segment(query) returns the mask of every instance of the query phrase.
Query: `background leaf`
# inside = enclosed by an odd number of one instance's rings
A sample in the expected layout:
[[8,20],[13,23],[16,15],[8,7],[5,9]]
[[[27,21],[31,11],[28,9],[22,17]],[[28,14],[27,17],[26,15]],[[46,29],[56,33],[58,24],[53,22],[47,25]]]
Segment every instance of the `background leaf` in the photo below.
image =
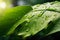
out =
[[13,25],[16,24],[18,20],[19,20],[27,13],[31,10],[33,9],[29,6],[17,6],[19,7],[15,7],[10,9],[5,10],[3,13],[0,13],[0,35],[5,35],[5,34],[9,35],[10,34],[14,31],[17,26],[18,25]]

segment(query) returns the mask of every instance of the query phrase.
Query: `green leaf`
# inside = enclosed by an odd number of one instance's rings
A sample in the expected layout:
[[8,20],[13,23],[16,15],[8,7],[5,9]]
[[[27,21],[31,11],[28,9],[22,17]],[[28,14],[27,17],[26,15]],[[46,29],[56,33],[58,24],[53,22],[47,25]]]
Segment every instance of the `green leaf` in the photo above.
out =
[[[48,24],[49,22],[55,20],[53,19],[57,19],[59,14],[52,12],[50,14],[50,11],[46,11],[44,14],[44,11],[36,11],[32,12],[32,13],[30,16],[32,15],[33,14],[34,14],[31,18],[27,18],[29,17],[27,14],[28,17],[24,20],[27,20],[20,25],[22,25],[18,34],[19,36],[23,35],[21,36],[26,37],[33,35],[34,35],[40,31],[47,28],[48,26]],[[55,15],[56,15],[56,16],[55,17]],[[22,20],[21,19],[21,21],[22,21]]]
[[6,35],[4,34],[9,35],[14,32],[14,31],[18,25],[16,23],[26,14],[31,10],[33,9],[29,6],[18,6],[10,9],[5,10],[3,13],[0,13],[0,37],[2,35]]
[[[32,7],[33,8],[33,11],[30,12],[21,19],[20,22],[22,22],[22,24],[20,24],[21,27],[18,33],[19,36],[23,36],[24,38],[32,35],[35,35],[37,33],[42,30],[41,30],[46,29],[48,28],[48,26],[51,25],[49,24],[51,21],[53,22],[56,20],[60,17],[59,9],[60,7],[59,8],[57,4],[60,4],[58,2],[56,2],[56,5],[54,5],[54,3],[51,2],[51,3],[45,3],[45,4],[41,4],[41,5],[38,4],[38,5],[36,5]],[[52,10],[52,7],[53,7],[53,10]],[[49,4],[50,6],[48,6]],[[54,8],[53,6],[55,6]],[[56,11],[54,11],[55,9]],[[57,5],[57,6],[56,5]],[[50,10],[51,9],[51,10]],[[57,10],[56,9],[57,9]],[[24,20],[25,19],[25,20]],[[47,30],[48,31],[48,30]]]

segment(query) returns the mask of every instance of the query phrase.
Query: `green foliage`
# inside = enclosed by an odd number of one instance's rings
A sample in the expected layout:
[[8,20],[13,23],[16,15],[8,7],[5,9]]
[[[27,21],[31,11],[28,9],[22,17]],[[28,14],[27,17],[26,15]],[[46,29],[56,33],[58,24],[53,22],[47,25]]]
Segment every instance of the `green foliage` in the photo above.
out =
[[[52,24],[50,22],[53,22],[53,23],[56,24],[56,23],[54,23],[54,22],[60,18],[60,13],[59,13],[60,12],[59,9],[60,8],[60,4],[59,4],[60,2],[51,2],[51,3],[45,3],[45,4],[41,4],[41,5],[35,5],[35,6],[33,6],[33,10],[27,14],[21,20],[20,22],[23,21],[23,23],[21,24],[22,25],[19,32],[18,35],[23,36],[23,37],[27,37],[31,35],[34,35],[40,31],[44,29],[46,30],[47,28],[50,28],[48,26],[51,26]],[[46,32],[48,32],[48,30]],[[43,32],[46,35],[45,33]],[[58,5],[57,4],[58,4]],[[25,19],[25,20],[24,20]],[[24,22],[25,21],[25,22]],[[57,31],[56,32],[57,32]],[[54,33],[54,32],[53,33]],[[43,35],[44,36],[44,35]]]
[[[19,36],[23,38],[23,40],[24,40],[24,38],[35,35],[36,34],[39,32],[39,35],[43,36],[47,36],[56,32],[60,31],[60,2],[56,2],[58,1],[54,2],[50,2],[49,4],[49,2],[42,4],[40,4],[32,6],[32,8],[29,6],[20,6],[13,8],[7,10],[2,13],[0,13],[1,14],[0,17],[0,35],[3,36],[1,35],[8,36],[6,35],[10,36],[12,34],[15,38],[16,37]],[[32,11],[32,9],[33,9],[33,10]],[[14,36],[14,35],[15,35],[16,36]]]

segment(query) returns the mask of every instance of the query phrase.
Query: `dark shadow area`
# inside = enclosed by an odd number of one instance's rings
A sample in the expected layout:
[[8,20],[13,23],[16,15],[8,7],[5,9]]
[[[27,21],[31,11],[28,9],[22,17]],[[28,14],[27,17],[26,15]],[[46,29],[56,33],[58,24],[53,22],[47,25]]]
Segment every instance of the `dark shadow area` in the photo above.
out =
[[60,40],[60,32],[56,32],[58,33],[55,33],[45,37],[42,37],[38,35],[35,35],[29,38],[26,39],[29,40]]

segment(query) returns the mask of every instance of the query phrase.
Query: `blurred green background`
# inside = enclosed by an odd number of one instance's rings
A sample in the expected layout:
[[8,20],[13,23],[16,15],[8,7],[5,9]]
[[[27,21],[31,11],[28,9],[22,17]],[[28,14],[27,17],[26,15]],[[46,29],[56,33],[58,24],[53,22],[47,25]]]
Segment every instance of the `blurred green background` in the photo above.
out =
[[60,1],[60,0],[12,0],[12,2],[14,6],[21,5],[31,5],[40,4],[48,2],[56,1]]

